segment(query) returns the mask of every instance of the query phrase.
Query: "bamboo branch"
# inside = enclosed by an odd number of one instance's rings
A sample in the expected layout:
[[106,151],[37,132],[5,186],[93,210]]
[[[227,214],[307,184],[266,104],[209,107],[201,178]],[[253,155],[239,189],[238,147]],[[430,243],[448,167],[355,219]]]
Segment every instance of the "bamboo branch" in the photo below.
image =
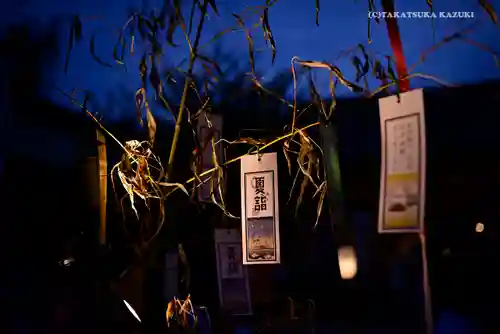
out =
[[[308,125],[304,127],[288,133],[273,140],[264,145],[256,150],[232,159],[223,164],[225,166],[231,164],[240,160],[245,156],[255,154],[262,150],[266,148],[287,138],[295,136],[298,133],[312,127],[319,125],[321,123],[317,122]],[[215,171],[218,168],[216,167],[209,169],[198,175],[200,177],[207,175]],[[193,177],[184,182],[187,184],[192,182],[195,181],[196,177]]]
[[183,117],[187,96],[187,94],[193,71],[194,64],[197,57],[197,51],[200,39],[202,29],[204,24],[207,6],[207,0],[205,0],[203,4],[200,9],[201,11],[200,20],[197,28],[196,35],[192,50],[190,56],[190,61],[187,74],[185,80],[182,97],[180,102],[179,111],[175,127],[174,134],[171,146],[167,168],[167,179],[171,178],[173,167],[175,154],[180,134],[180,129]]

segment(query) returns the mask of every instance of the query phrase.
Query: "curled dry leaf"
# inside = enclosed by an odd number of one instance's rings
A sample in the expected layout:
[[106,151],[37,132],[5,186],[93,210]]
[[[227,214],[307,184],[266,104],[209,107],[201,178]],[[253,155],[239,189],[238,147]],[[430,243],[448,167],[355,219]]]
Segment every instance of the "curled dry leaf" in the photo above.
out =
[[[162,228],[165,216],[165,211],[164,200],[168,195],[176,189],[180,189],[187,194],[187,191],[182,184],[174,183],[169,183],[163,180],[165,173],[160,159],[154,155],[151,149],[151,143],[147,141],[141,142],[136,140],[132,140],[125,143],[123,156],[121,161],[114,165],[111,171],[111,179],[113,188],[116,194],[115,177],[117,177],[130,200],[131,208],[139,220],[139,213],[136,206],[136,198],[140,198],[148,208],[149,206],[149,201],[154,200],[159,201],[159,214],[158,212],[159,221],[153,235],[147,242],[153,239],[159,232]],[[120,203],[123,209],[123,197]],[[175,188],[166,194],[169,189]]]
[[82,23],[79,17],[80,16],[75,15],[73,18],[69,34],[69,39],[66,53],[64,69],[64,73],[66,74],[68,70],[70,57],[73,48],[75,44],[81,41],[82,37]]
[[218,157],[216,152],[217,152],[215,139],[212,135],[211,141],[212,149],[212,162],[214,166],[214,170],[210,179],[210,196],[213,204],[217,205],[223,212],[227,217],[235,219],[239,219],[239,217],[233,215],[228,211],[224,201],[224,193],[223,189],[224,181],[224,175],[222,166],[220,166]]
[[491,19],[493,23],[497,24],[498,22],[498,17],[490,1],[486,0],[479,0],[479,3],[480,5],[483,9],[489,16]]
[[151,145],[153,145],[155,140],[155,136],[157,127],[156,122],[152,114],[151,110],[149,106],[146,101],[147,116],[148,130],[148,136],[151,143]]
[[[300,192],[296,204],[296,214],[299,208],[302,203],[303,197],[306,189],[309,184],[312,184],[317,190],[318,187],[314,178],[313,175],[318,175],[319,165],[319,160],[317,157],[317,152],[315,151],[315,147],[312,140],[304,131],[300,130],[298,132],[300,139],[300,148],[297,159],[299,170],[302,173],[303,177],[300,188]],[[294,186],[296,182],[294,179]],[[297,174],[296,180],[298,176]],[[293,192],[293,186],[292,189]]]
[[317,216],[316,221],[314,227],[316,227],[319,222],[319,219],[321,216],[322,211],[325,197],[326,197],[327,191],[327,184],[325,179],[320,185],[313,196],[314,199],[319,192],[320,196],[320,197],[317,204]]
[[272,55],[272,64],[274,64],[276,55],[276,42],[273,36],[271,28],[269,22],[269,9],[270,8],[266,7],[261,18],[261,23],[264,34],[264,38],[266,42],[267,45],[268,41],[271,47]]
[[135,97],[136,107],[136,113],[137,119],[141,127],[143,127],[144,123],[142,117],[142,108],[144,107],[146,99],[145,92],[144,88],[140,88],[136,93]]
[[315,22],[318,27],[319,25],[319,21],[320,5],[320,0],[316,0],[316,15]]
[[99,64],[105,67],[113,68],[111,67],[114,67],[110,64],[100,59],[101,58],[97,56],[95,48],[95,40],[96,36],[94,35],[93,34],[90,40],[90,46],[89,44],[90,49],[90,53],[93,59]]
[[197,317],[196,312],[192,303],[190,295],[188,295],[185,300],[181,300],[175,297],[169,302],[167,307],[166,314],[166,318],[167,326],[170,327],[172,322],[176,321],[182,328],[187,329],[191,327],[189,321],[190,317],[193,321],[193,325],[197,325]]
[[233,13],[232,15],[233,15],[240,26],[245,32],[246,38],[247,36],[248,46],[249,58],[251,70],[251,74],[255,74],[255,64],[254,47],[254,43],[250,30],[245,27],[245,23],[242,18],[238,15]]
[[310,68],[321,68],[326,69],[333,73],[338,80],[342,84],[351,90],[351,91],[360,93],[364,91],[362,88],[346,79],[338,67],[325,62],[311,61],[301,60],[297,57],[292,58],[292,63],[297,63],[305,67]]

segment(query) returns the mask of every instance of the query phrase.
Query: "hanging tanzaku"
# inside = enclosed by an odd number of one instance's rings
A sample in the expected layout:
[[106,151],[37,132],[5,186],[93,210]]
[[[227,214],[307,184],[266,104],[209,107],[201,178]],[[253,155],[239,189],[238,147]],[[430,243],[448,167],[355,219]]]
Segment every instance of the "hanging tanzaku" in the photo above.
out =
[[[196,173],[200,174],[209,170],[215,167],[213,152],[213,145],[216,149],[215,155],[218,163],[220,165],[224,163],[222,146],[218,142],[220,139],[223,126],[223,119],[221,115],[213,114],[208,114],[205,112],[201,112],[198,121],[197,132],[200,152],[198,152],[200,160],[200,166],[191,166],[194,168],[199,168]],[[200,177],[202,183],[198,189],[198,197],[200,202],[212,202],[212,190],[217,201],[220,201],[220,195],[218,189],[219,188],[217,176],[216,176],[211,173]],[[213,177],[214,183],[213,185],[211,181]],[[222,189],[225,185],[221,185]]]
[[280,263],[279,213],[277,157],[277,153],[266,153],[258,155],[250,155],[246,156],[241,159],[241,202],[242,242],[243,264],[271,264]]
[[379,100],[382,154],[381,167],[378,228],[380,233],[394,233],[423,232],[425,205],[426,153],[425,120],[423,90],[418,89],[395,96],[386,97]]
[[247,272],[247,268],[242,265],[242,249],[240,232],[236,229],[215,229],[214,235],[216,251],[217,269],[219,292],[221,307],[233,315],[250,315],[252,311],[249,284]]

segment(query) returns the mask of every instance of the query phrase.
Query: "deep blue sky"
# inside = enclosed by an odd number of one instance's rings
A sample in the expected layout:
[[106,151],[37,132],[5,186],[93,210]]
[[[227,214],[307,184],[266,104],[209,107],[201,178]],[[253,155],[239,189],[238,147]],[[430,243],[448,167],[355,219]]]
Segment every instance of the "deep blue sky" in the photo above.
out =
[[[47,88],[54,84],[69,91],[74,87],[91,90],[102,105],[107,106],[104,115],[108,120],[127,117],[121,107],[110,108],[110,95],[125,90],[131,93],[130,101],[133,105],[133,92],[140,86],[136,68],[139,55],[128,59],[129,73],[125,73],[119,66],[111,69],[102,67],[93,61],[89,53],[88,41],[93,33],[97,33],[97,52],[103,60],[113,63],[112,53],[117,34],[109,28],[117,29],[126,21],[127,9],[131,6],[141,7],[141,0],[74,0],[70,1],[56,0],[22,0],[15,11],[2,14],[2,25],[35,17],[43,24],[48,24],[56,18],[69,18],[71,14],[79,14],[83,19],[85,41],[73,51],[68,75],[63,74],[63,57],[67,43],[68,30],[61,27],[60,46],[60,61],[47,77]],[[315,1],[295,0],[281,0],[270,10],[270,21],[278,47],[276,62],[273,68],[270,63],[270,52],[265,51],[259,56],[258,69],[267,78],[272,77],[273,73],[290,66],[291,57],[297,56],[303,59],[335,62],[349,78],[354,78],[355,72],[348,56],[339,58],[341,52],[367,41],[367,1],[346,1],[323,0],[319,28],[315,24]],[[425,62],[417,67],[415,71],[433,75],[453,84],[470,83],[500,77],[500,71],[489,54],[464,42],[453,42],[428,56]],[[399,21],[408,66],[415,63],[422,52],[434,44],[431,21],[423,19],[408,19]],[[500,45],[493,42],[500,40],[500,28],[493,25],[474,0],[456,0],[447,2],[435,1],[435,11],[474,11],[476,20],[484,20],[483,24],[470,36],[478,42],[486,44],[500,51]],[[231,13],[241,11],[243,7],[262,4],[265,0],[224,0],[217,2],[221,14],[219,18],[212,14],[204,31],[204,41],[227,27],[236,25]],[[247,43],[243,33],[233,33],[223,37],[222,48],[235,57],[241,56],[244,63],[247,58]],[[373,43],[368,47],[372,53],[391,54],[385,24],[372,24]],[[436,41],[473,22],[470,20],[451,20],[437,19],[436,24]],[[403,11],[428,11],[425,0],[409,1],[396,1],[397,9]],[[186,54],[186,47],[167,50],[168,63],[178,63]],[[264,49],[262,32],[258,29],[254,32],[257,48]],[[433,83],[420,80],[413,82],[412,87],[420,87]],[[66,100],[54,92],[53,99],[59,103],[66,104]],[[494,7],[500,10],[500,0],[493,0]],[[147,5],[154,7],[156,2],[150,0]],[[177,36],[176,41],[183,43],[182,36]],[[339,92],[341,96],[349,93],[344,90]],[[326,83],[319,76],[319,83]],[[324,87],[325,95],[329,88]]]

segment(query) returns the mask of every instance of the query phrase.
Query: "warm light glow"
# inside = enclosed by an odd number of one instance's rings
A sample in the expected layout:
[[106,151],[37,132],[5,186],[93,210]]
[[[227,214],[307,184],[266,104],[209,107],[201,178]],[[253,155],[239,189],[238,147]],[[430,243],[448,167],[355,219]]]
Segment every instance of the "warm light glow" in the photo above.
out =
[[132,307],[127,301],[123,300],[124,303],[133,316],[140,322],[141,322],[141,320],[136,312]]
[[338,254],[339,266],[342,279],[350,279],[354,278],[357,272],[357,259],[354,247],[348,246],[343,246],[338,250]]
[[479,233],[483,232],[484,230],[484,225],[481,223],[477,223],[475,229],[476,232]]

